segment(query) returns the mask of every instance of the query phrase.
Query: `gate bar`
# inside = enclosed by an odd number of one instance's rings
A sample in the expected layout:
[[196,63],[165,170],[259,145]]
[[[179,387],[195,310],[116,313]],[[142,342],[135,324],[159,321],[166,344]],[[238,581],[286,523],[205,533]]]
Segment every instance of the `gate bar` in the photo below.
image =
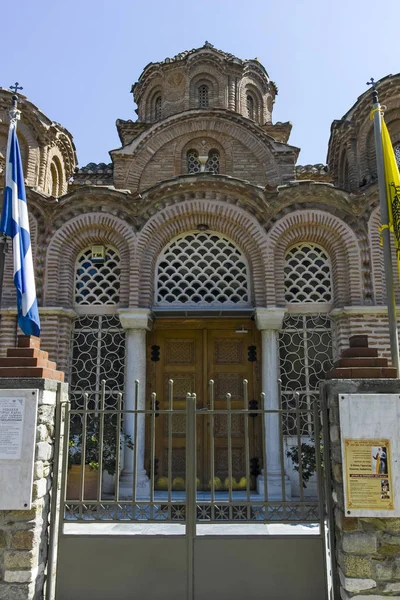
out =
[[61,402],[61,386],[58,384],[56,395],[56,403],[54,443],[53,480],[52,478],[53,487],[51,497],[51,515],[52,520],[49,532],[49,543],[46,590],[45,600],[54,600],[55,596],[55,587],[57,560],[57,551],[60,523],[62,523],[64,516],[60,514],[60,510],[57,510],[61,503],[60,494],[60,475],[62,475],[62,456],[63,444],[68,444],[68,439],[66,439],[64,431],[66,423],[63,419],[63,412],[65,417],[65,412],[64,408],[65,404]]
[[192,393],[188,393],[186,397],[187,424],[186,445],[186,531],[187,553],[187,596],[188,600],[193,600],[194,596],[194,540],[196,536],[196,517],[197,513],[196,498],[196,394]]

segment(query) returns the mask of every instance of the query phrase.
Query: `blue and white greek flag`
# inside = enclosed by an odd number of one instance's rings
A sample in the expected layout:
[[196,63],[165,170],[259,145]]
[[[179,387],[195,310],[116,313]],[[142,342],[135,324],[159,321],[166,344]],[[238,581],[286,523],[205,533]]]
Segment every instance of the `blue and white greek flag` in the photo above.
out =
[[4,201],[0,225],[0,232],[12,238],[14,273],[14,282],[17,294],[18,323],[24,334],[29,335],[40,336],[40,322],[36,294],[34,274],[27,205],[22,164],[19,145],[16,130],[16,121],[12,120],[10,125],[7,149]]

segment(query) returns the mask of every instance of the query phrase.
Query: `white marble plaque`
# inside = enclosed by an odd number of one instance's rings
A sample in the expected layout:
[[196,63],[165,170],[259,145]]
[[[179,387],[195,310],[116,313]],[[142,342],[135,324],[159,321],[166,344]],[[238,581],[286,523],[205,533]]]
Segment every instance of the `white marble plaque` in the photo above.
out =
[[398,434],[400,426],[400,394],[339,394],[340,421],[345,512],[346,516],[375,517],[400,517],[400,439]]
[[25,401],[23,397],[15,398],[0,398],[0,459],[9,459],[18,460],[21,458],[22,438],[23,430]]
[[39,390],[35,389],[0,389],[0,510],[25,510],[31,508],[32,502],[32,491],[35,451],[37,413]]

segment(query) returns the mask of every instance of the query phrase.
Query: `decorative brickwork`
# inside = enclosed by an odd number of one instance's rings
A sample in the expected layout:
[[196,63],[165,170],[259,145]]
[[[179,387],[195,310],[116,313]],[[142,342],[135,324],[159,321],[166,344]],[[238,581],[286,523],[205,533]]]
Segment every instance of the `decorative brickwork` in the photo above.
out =
[[110,244],[119,251],[121,262],[120,306],[126,306],[133,291],[129,275],[133,259],[135,235],[131,228],[120,219],[112,215],[91,213],[90,215],[75,217],[57,231],[50,242],[47,253],[45,289],[45,303],[50,306],[71,306],[73,302],[75,274],[75,263],[77,255],[84,249],[93,244]]
[[225,235],[238,245],[245,254],[249,262],[253,282],[256,305],[263,305],[265,301],[264,274],[266,239],[265,233],[256,221],[247,213],[241,209],[215,201],[211,202],[198,200],[167,208],[153,216],[138,235],[136,257],[139,281],[138,292],[140,289],[139,306],[151,306],[153,299],[153,288],[155,263],[161,251],[167,242],[183,232],[196,230],[199,223],[206,223],[211,231],[216,231]]
[[286,252],[291,245],[300,242],[313,242],[319,244],[328,254],[332,265],[334,300],[335,305],[362,303],[362,294],[360,254],[359,246],[355,235],[348,225],[336,217],[318,210],[312,211],[296,211],[280,219],[270,230],[268,236],[268,248],[271,258],[268,262],[267,289],[269,303],[283,306],[285,302],[284,297],[284,279],[279,275],[283,272]]

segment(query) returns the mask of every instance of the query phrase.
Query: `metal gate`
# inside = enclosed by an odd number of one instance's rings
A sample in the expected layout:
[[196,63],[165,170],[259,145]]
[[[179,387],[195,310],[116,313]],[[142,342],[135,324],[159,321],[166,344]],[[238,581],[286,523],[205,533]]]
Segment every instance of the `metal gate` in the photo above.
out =
[[[298,393],[290,404],[272,411],[258,407],[247,398],[247,382],[244,380],[244,408],[231,410],[231,394],[226,394],[226,408],[216,410],[214,404],[214,385],[210,381],[208,408],[197,410],[195,394],[187,393],[185,410],[174,410],[173,382],[169,381],[169,409],[161,410],[153,393],[145,410],[138,410],[139,382],[136,382],[136,406],[130,411],[123,406],[122,394],[109,395],[104,381],[100,400],[85,395],[81,406],[61,405],[59,416],[61,433],[60,484],[60,519],[53,527],[49,595],[54,587],[56,600],[111,600],[157,600],[272,599],[321,600],[329,598],[330,560],[327,548],[327,513],[325,504],[320,411],[318,405],[302,404]],[[196,470],[196,431],[199,418],[206,421],[210,437],[210,473],[209,490],[199,491]],[[266,439],[270,418],[279,429],[279,445],[281,489],[279,497],[273,497],[268,488],[270,478]],[[147,421],[146,431],[150,438],[149,495],[144,497],[137,488],[140,419]],[[185,419],[185,478],[173,478],[173,419]],[[168,435],[168,446],[166,456],[168,477],[157,479],[156,419],[165,418]],[[215,477],[216,421],[226,429],[227,478]],[[238,482],[233,476],[232,440],[238,426],[245,437],[245,461],[243,477]],[[250,454],[249,432],[252,419],[261,419],[262,450],[256,464]],[[132,493],[121,495],[119,481],[124,459],[133,455]],[[285,472],[289,459],[300,485],[298,495],[289,497]],[[297,442],[285,450],[284,424],[289,420],[297,425]],[[318,493],[311,497],[303,486],[312,469]],[[134,440],[123,434],[128,420],[133,420]],[[78,471],[78,486],[73,492],[70,484],[73,471]],[[308,423],[311,434],[306,440],[301,434],[304,421]],[[263,394],[260,405],[265,406]]]

